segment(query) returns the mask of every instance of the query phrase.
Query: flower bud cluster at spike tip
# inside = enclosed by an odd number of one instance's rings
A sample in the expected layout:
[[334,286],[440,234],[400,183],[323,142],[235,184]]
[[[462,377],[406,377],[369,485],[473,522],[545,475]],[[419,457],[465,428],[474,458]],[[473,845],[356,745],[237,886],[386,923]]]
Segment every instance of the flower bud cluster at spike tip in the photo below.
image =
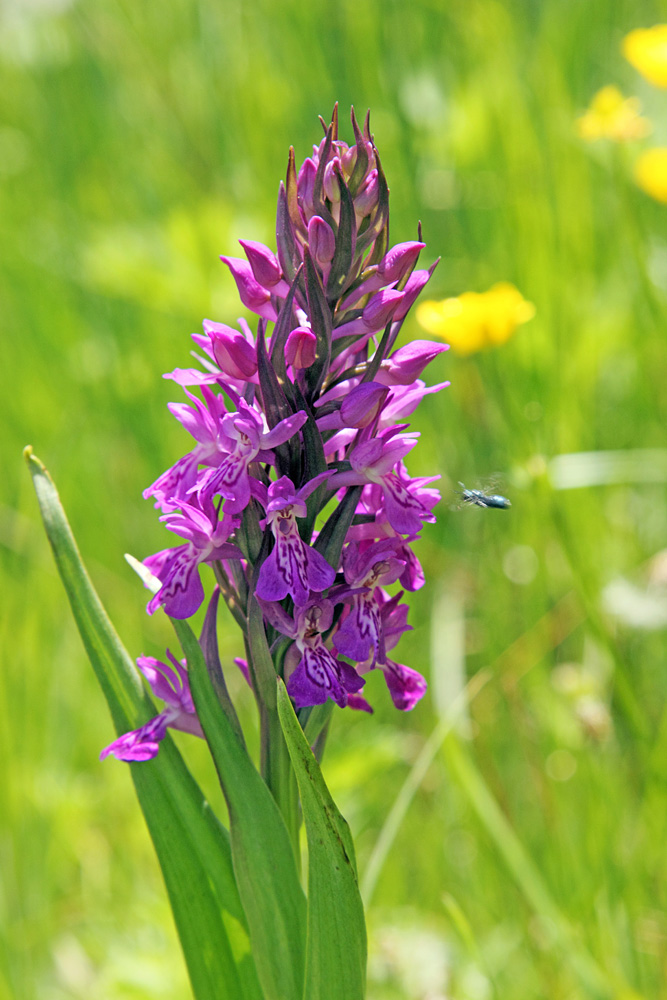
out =
[[[201,367],[179,369],[167,375],[185,390],[187,401],[170,404],[170,411],[193,438],[193,448],[144,491],[161,511],[164,524],[181,542],[144,560],[155,590],[148,607],[151,614],[160,606],[174,618],[190,618],[205,600],[200,568],[208,563],[251,651],[259,606],[267,640],[297,710],[332,700],[341,707],[372,710],[361,692],[368,670],[382,671],[393,703],[401,710],[411,710],[427,689],[421,674],[388,656],[409,626],[405,592],[421,588],[425,579],[412,547],[440,498],[429,478],[411,478],[405,463],[419,436],[406,422],[424,396],[449,384],[427,385],[421,375],[446,345],[420,340],[398,348],[396,343],[404,318],[434,269],[418,269],[422,240],[389,245],[388,187],[367,119],[361,128],[352,112],[353,144],[339,139],[337,108],[323,138],[298,168],[291,149],[286,179],[279,192],[275,250],[256,241],[240,240],[245,257],[221,256],[236,283],[241,303],[258,317],[252,326],[241,318],[237,328],[205,319],[202,334],[193,334]],[[160,735],[151,732],[133,742],[138,754],[152,754]],[[258,700],[263,696],[251,661],[246,674]],[[155,724],[161,732],[170,723],[177,706]]]

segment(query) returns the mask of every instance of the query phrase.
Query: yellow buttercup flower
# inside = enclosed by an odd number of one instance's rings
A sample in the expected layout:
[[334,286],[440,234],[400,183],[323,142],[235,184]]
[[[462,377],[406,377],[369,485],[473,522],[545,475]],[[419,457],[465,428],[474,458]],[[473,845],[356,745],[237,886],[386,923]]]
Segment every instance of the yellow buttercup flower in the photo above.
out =
[[667,148],[661,147],[646,150],[638,159],[635,165],[635,178],[640,188],[646,193],[658,201],[667,204]]
[[605,138],[620,142],[642,138],[649,134],[652,127],[650,121],[640,115],[640,102],[636,97],[625,98],[617,87],[609,85],[603,88],[595,94],[588,109],[577,121],[577,125],[579,136],[587,141],[594,141],[601,138]]
[[499,282],[483,293],[466,292],[457,297],[448,298],[439,302],[428,300],[418,305],[416,312],[417,321],[429,333],[447,341],[456,352],[466,356],[484,348],[501,344],[508,340],[518,326],[530,320],[535,314],[535,306],[523,298],[518,289],[508,282]]
[[628,61],[651,83],[659,87],[667,87],[667,24],[660,24],[648,29],[636,29],[630,32],[623,40],[623,54]]

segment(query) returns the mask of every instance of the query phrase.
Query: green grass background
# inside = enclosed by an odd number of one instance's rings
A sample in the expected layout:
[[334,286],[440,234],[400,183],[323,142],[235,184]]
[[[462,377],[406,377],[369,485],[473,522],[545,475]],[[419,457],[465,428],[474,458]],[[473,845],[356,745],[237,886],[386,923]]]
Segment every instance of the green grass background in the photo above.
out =
[[[125,550],[141,557],[169,543],[141,489],[189,447],[184,433],[164,408],[179,393],[160,374],[188,361],[189,334],[207,317],[234,323],[238,312],[234,283],[217,259],[243,237],[272,242],[277,188],[291,143],[302,160],[321,133],[316,114],[368,108],[392,194],[392,241],[412,239],[421,218],[429,257],[443,256],[430,288],[440,297],[510,279],[537,308],[537,317],[494,353],[438,359],[431,378],[451,378],[452,388],[426,400],[412,423],[423,435],[410,470],[442,474],[445,499],[420,546],[429,584],[412,601],[412,632],[401,642],[401,658],[430,677],[431,692],[412,715],[393,711],[380,677],[369,679],[375,717],[336,713],[324,770],[356,837],[361,870],[367,869],[385,819],[432,733],[469,677],[480,689],[430,762],[394,839],[368,910],[371,941],[369,1000],[506,1000],[667,997],[666,829],[667,729],[665,632],[624,624],[603,609],[603,588],[620,575],[644,588],[648,561],[667,546],[666,492],[648,458],[619,484],[555,491],[547,473],[549,460],[559,453],[664,447],[667,412],[667,211],[634,189],[630,169],[635,150],[582,145],[572,124],[597,89],[610,81],[641,97],[656,126],[650,144],[667,141],[667,94],[650,88],[622,59],[619,42],[629,29],[667,19],[667,5],[645,0],[450,0],[303,2],[172,0],[166,4],[105,0],[6,0],[0,8],[0,267],[2,401],[0,763],[0,997],[15,1000],[181,1000],[189,991],[160,876],[124,764],[96,759],[112,735],[110,719],[79,641],[41,529],[20,449],[30,442],[56,478],[85,560],[130,652],[159,654],[169,640],[166,622],[144,615],[146,595],[121,557]],[[512,511],[449,510],[452,488],[502,471]],[[179,741],[216,805],[220,799],[201,744]],[[609,721],[606,735],[581,724],[582,692]],[[230,680],[248,729],[256,725],[247,694],[233,673]],[[228,621],[220,638],[227,663],[241,650]],[[665,600],[664,576],[638,602]]]

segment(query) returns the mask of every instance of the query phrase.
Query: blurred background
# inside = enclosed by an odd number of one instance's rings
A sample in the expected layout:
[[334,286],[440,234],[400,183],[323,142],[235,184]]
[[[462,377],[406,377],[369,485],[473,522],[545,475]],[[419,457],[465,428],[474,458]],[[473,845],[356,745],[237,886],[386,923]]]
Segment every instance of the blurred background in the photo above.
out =
[[[451,388],[425,400],[412,421],[423,440],[409,463],[412,474],[442,474],[443,500],[420,545],[428,585],[411,599],[413,631],[401,641],[400,659],[428,676],[430,693],[411,715],[395,712],[380,676],[368,679],[374,717],[336,711],[324,772],[356,836],[371,937],[369,1000],[506,1000],[667,997],[666,819],[667,423],[667,208],[638,188],[633,171],[641,152],[667,144],[667,98],[622,57],[621,42],[629,30],[667,20],[667,4],[642,0],[451,0],[300,2],[177,0],[162,5],[114,0],[4,0],[0,5],[0,189],[3,419],[0,518],[2,666],[0,678],[0,998],[11,1000],[180,1000],[190,994],[160,875],[125,764],[97,757],[113,735],[109,714],[84,654],[44,536],[20,450],[29,442],[54,475],[92,577],[130,653],[160,655],[171,638],[166,620],[145,615],[146,594],[122,558],[127,550],[140,558],[170,543],[142,489],[190,446],[165,406],[180,391],[160,374],[188,363],[189,337],[206,317],[234,324],[239,313],[235,285],[217,255],[236,254],[238,237],[274,242],[275,200],[291,143],[301,161],[322,134],[316,115],[372,108],[372,127],[391,189],[392,242],[414,239],[421,218],[428,262],[443,257],[427,293],[436,301],[510,281],[535,308],[535,316],[497,347],[439,357],[429,381],[451,378]],[[609,84],[638,99],[653,127],[594,141],[578,121],[599,89]],[[497,473],[512,510],[454,509],[459,480],[474,488]],[[179,744],[217,808],[221,801],[202,744],[183,736]],[[230,666],[230,681],[248,729],[256,725],[248,694]],[[241,650],[230,619],[220,637],[226,662]],[[411,314],[403,339],[427,336]]]

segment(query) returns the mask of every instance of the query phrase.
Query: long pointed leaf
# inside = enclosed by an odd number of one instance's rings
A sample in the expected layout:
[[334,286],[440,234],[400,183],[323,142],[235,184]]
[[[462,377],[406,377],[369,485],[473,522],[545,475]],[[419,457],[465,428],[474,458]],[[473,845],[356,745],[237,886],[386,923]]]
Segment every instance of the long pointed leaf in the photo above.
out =
[[[246,923],[235,883],[228,834],[213,814],[170,737],[166,737],[156,760],[130,765],[133,781],[162,869],[192,983],[196,1000],[258,999],[260,995],[248,950]],[[145,723],[155,712],[132,661],[119,639],[86,572],[55,486],[42,463],[26,448],[25,456],[30,468],[46,532],[85,647],[108,702],[117,732],[121,733]],[[200,907],[193,913],[193,892],[199,897]]]
[[229,809],[232,855],[237,882],[247,918],[258,975],[267,1000],[301,1000],[303,992],[305,953],[305,898],[299,882],[295,859],[287,830],[275,801],[248,754],[237,738],[215,695],[199,645],[187,622],[171,619],[189,664],[191,687],[198,715],[207,738]]
[[278,680],[278,712],[299,787],[309,850],[308,927],[304,1000],[363,1000],[365,993],[366,961],[366,932],[362,900],[359,892],[353,843],[348,825],[338,810],[323,779],[320,768],[310,748],[295,714],[284,684]]

